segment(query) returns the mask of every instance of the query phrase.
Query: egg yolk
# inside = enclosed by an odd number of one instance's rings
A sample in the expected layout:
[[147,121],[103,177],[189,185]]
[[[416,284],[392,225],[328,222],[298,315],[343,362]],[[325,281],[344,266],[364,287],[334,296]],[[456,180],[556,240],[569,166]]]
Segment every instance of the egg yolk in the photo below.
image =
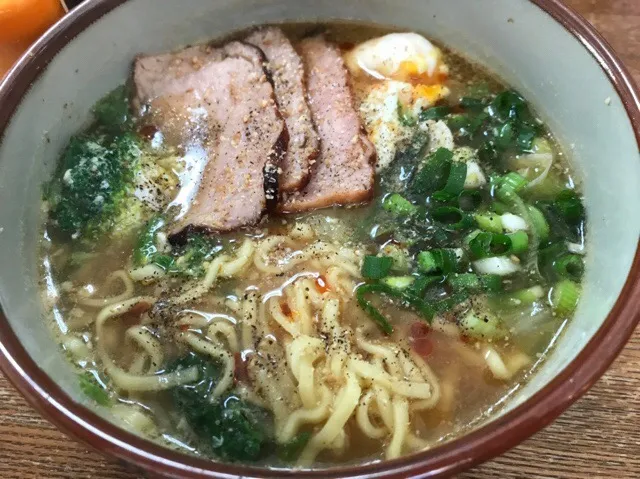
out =
[[419,98],[423,98],[428,101],[429,104],[434,104],[438,101],[444,98],[448,95],[449,91],[447,87],[441,84],[427,85],[422,84],[414,87],[412,94],[414,102]]

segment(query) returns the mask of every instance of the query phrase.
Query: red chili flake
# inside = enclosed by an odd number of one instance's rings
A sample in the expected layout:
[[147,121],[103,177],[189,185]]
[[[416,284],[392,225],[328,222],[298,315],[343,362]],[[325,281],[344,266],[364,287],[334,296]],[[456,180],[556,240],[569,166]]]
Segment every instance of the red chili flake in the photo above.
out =
[[473,342],[473,339],[467,335],[465,334],[461,334],[459,338],[460,338],[461,342],[468,344]]
[[234,355],[235,362],[234,371],[234,378],[235,382],[249,383],[248,365],[240,352],[236,352]]
[[415,321],[410,328],[410,336],[411,340],[425,337],[428,335],[431,330],[428,325],[424,322],[420,321]]
[[181,331],[185,332],[189,330],[189,325],[187,324],[181,324],[179,327]]
[[294,315],[293,314],[288,304],[289,303],[283,302],[280,303],[280,307],[283,314],[289,317],[291,317]]
[[433,350],[433,344],[432,340],[428,338],[428,336],[431,330],[427,324],[421,321],[417,321],[411,324],[409,335],[409,340],[412,347],[416,353],[425,358],[431,354]]
[[411,344],[415,352],[424,358],[428,357],[433,351],[433,342],[429,338],[425,337],[420,337],[422,338],[417,338],[412,341]]
[[150,310],[152,306],[150,303],[144,302],[139,302],[130,309],[127,313],[123,314],[120,320],[121,324],[127,328],[139,324],[140,322],[141,315]]
[[328,282],[327,282],[325,277],[323,275],[319,275],[315,280],[316,289],[322,294],[329,290]]

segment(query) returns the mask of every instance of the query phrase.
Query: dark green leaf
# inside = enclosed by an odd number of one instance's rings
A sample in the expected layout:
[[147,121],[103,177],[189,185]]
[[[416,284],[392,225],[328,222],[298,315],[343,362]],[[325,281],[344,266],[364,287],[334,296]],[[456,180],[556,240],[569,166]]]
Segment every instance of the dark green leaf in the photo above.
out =
[[296,461],[311,437],[311,433],[307,431],[303,431],[295,436],[294,438],[285,444],[278,446],[277,453],[278,457],[283,461],[288,463]]
[[419,117],[420,121],[435,120],[439,120],[445,117],[451,112],[451,108],[448,106],[435,106],[420,112]]
[[393,260],[391,257],[383,256],[380,257],[376,256],[367,255],[364,259],[361,271],[363,277],[370,279],[381,279],[388,275],[393,265]]

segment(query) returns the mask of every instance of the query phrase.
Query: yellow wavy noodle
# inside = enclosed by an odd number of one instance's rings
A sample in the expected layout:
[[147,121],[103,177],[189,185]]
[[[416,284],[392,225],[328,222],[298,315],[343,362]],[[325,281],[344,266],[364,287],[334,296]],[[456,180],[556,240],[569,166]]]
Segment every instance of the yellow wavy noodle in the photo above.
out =
[[153,374],[163,365],[164,357],[162,346],[160,342],[147,327],[138,325],[127,329],[125,333],[125,339],[136,346],[139,351],[129,368],[129,373],[140,374]]
[[163,374],[136,374],[128,372],[116,364],[108,354],[103,340],[105,333],[105,325],[106,321],[117,318],[130,311],[141,303],[153,304],[157,298],[145,296],[140,296],[107,306],[98,313],[95,324],[95,339],[97,346],[97,352],[106,372],[117,388],[128,391],[158,391],[193,382],[200,376],[196,366],[186,369]]
[[123,287],[123,291],[116,295],[97,298],[92,295],[94,294],[89,294],[86,288],[80,289],[77,295],[77,303],[83,306],[94,307],[98,307],[100,308],[123,301],[130,298],[134,295],[134,286],[133,282],[125,270],[117,270],[108,275],[102,288],[109,289],[117,282],[121,282]]

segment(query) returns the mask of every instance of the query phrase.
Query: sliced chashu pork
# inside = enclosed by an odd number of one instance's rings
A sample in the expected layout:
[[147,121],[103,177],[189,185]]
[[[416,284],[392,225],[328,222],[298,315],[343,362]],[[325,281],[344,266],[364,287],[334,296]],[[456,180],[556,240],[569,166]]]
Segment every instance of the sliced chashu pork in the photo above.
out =
[[280,191],[292,191],[300,189],[306,185],[309,179],[311,165],[318,154],[318,136],[315,130],[308,104],[306,100],[304,80],[304,69],[302,61],[290,42],[280,28],[274,27],[265,27],[257,30],[247,37],[245,41],[259,47],[267,57],[269,70],[272,76],[279,109],[285,120],[290,136],[289,147],[281,165],[282,172],[279,179]]
[[375,149],[363,132],[360,118],[354,106],[354,101],[349,82],[349,77],[339,49],[321,36],[304,39],[298,49],[305,65],[309,104],[320,139],[320,153],[312,171],[311,178],[305,188],[300,191],[284,195],[280,207],[282,212],[293,212],[309,210],[339,204],[357,203],[370,199],[373,194]]
[[258,222],[268,205],[275,205],[277,197],[277,170],[288,146],[288,132],[277,106],[273,89],[264,66],[265,58],[261,51],[254,46],[240,42],[232,42],[221,48],[203,46],[191,47],[179,52],[137,58],[134,67],[134,78],[137,102],[147,107],[149,119],[164,136],[166,142],[186,150],[199,148],[207,155],[207,159],[198,189],[187,211],[171,230],[173,236],[185,230],[227,231]]

